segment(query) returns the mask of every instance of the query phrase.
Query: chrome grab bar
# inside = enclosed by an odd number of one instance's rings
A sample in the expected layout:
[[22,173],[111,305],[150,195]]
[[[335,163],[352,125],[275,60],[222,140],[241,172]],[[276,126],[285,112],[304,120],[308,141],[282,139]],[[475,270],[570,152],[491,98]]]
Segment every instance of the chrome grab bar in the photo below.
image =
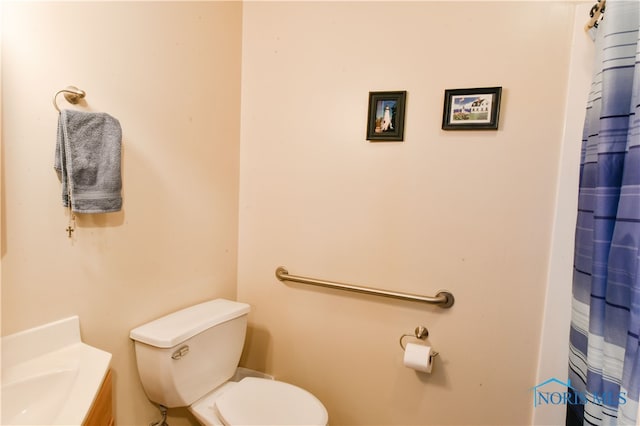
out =
[[275,276],[281,281],[287,281],[349,291],[410,301],[420,302],[430,304],[435,304],[443,308],[450,308],[454,303],[454,298],[453,294],[445,290],[439,291],[435,297],[426,296],[397,292],[365,287],[349,284],[330,281],[292,275],[291,276],[286,268],[281,266],[276,269]]

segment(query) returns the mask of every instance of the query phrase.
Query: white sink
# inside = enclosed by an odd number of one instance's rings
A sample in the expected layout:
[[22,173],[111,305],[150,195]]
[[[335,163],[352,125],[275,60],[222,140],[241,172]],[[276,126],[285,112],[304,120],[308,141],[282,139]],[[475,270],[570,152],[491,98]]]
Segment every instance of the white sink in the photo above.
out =
[[8,336],[2,338],[1,425],[81,425],[87,414],[95,398],[109,367],[111,354],[81,342],[78,317],[74,316]]

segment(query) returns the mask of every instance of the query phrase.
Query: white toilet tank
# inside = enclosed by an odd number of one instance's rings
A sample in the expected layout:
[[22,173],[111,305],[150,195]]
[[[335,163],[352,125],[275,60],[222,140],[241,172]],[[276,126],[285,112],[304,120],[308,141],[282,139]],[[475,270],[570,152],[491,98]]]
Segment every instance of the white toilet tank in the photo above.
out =
[[195,401],[228,380],[234,375],[240,359],[244,343],[248,314],[251,308],[248,304],[222,299],[215,299],[173,313],[136,328],[130,332],[130,338],[134,340],[139,375],[147,396],[151,401],[169,408],[189,406]]

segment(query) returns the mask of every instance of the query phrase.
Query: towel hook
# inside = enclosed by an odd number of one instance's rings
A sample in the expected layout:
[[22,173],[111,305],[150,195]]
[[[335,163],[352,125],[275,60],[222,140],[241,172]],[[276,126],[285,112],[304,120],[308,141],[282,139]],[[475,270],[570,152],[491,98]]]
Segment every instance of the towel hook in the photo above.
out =
[[59,108],[56,101],[57,96],[61,93],[64,93],[64,96],[67,101],[72,104],[78,104],[79,100],[85,97],[86,93],[82,90],[74,86],[67,86],[67,87],[57,92],[56,93],[53,98],[53,104],[56,110],[60,112]]

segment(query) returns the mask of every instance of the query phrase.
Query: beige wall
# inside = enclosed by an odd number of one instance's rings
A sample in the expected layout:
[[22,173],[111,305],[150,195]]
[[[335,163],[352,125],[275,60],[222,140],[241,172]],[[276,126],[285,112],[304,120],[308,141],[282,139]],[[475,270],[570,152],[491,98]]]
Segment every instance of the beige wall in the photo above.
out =
[[[249,344],[244,363],[310,389],[327,405],[332,424],[528,424],[533,413],[531,388],[536,385],[536,370],[563,123],[574,5],[554,2],[300,3],[247,2],[243,11],[243,57],[240,220],[238,298],[254,305]],[[503,85],[504,89],[499,131],[447,132],[440,130],[444,89]],[[456,305],[450,310],[281,283],[274,278],[275,267],[285,265],[291,273],[429,295],[444,287],[456,296]],[[368,143],[365,138],[368,91],[408,90],[405,141],[401,143]],[[431,344],[440,352],[433,374],[424,376],[404,367],[398,337],[420,325],[429,327]]]
[[[549,278],[545,299],[545,309],[539,353],[538,369],[536,383],[541,383],[553,377],[565,382],[568,376],[569,337],[571,314],[571,302],[575,224],[578,198],[580,152],[583,126],[588,94],[590,90],[595,46],[589,34],[584,31],[585,19],[592,5],[588,4],[576,5],[574,28],[569,69],[567,106],[556,197],[556,208],[553,228],[549,267]],[[538,405],[534,411],[533,425],[547,425],[564,424],[567,406],[561,405]]]
[[[574,6],[568,3],[400,2],[113,2],[5,2],[2,35],[2,335],[74,314],[80,315],[84,340],[114,354],[117,424],[142,426],[159,417],[140,387],[128,330],[159,315],[210,297],[236,297],[251,304],[250,333],[242,363],[310,389],[327,405],[332,424],[527,424],[532,414],[530,389],[535,381],[562,132]],[[84,110],[108,111],[122,121],[124,136],[124,212],[80,218],[74,241],[66,239],[67,216],[59,201],[60,187],[52,167],[57,115],[51,104],[52,93],[71,83],[88,91]],[[444,88],[504,86],[500,129],[496,132],[443,132],[440,128]],[[456,295],[456,304],[451,310],[280,283],[272,275],[279,264],[292,273],[430,295],[445,287]],[[407,117],[404,143],[365,142],[367,97],[370,90],[408,90]],[[432,376],[421,376],[403,366],[398,337],[425,324],[439,356]],[[193,422],[184,411],[172,411],[171,425]]]
[[[155,3],[111,2],[19,2],[5,2],[2,44],[3,161],[2,168],[2,334],[6,334],[78,313],[84,340],[113,354],[117,425],[145,425],[159,417],[157,410],[148,402],[139,383],[129,329],[171,311],[212,297],[236,297],[236,273],[238,205],[241,21],[241,2]],[[53,169],[57,116],[51,102],[53,94],[71,83],[87,91],[86,103],[77,108],[111,113],[120,120],[123,130],[123,212],[80,216],[73,241],[66,236],[67,214],[60,202],[60,185]],[[172,419],[171,424],[190,422],[188,418]],[[57,97],[60,105],[68,107],[62,96]]]

